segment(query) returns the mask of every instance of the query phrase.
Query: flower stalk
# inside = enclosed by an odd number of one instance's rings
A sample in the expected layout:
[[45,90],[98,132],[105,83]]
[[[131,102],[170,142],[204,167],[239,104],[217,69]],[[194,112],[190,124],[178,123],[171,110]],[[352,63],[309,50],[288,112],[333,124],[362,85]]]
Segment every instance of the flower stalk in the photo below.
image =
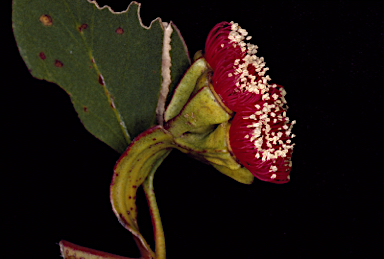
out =
[[170,152],[164,152],[164,154],[157,160],[155,164],[152,165],[152,168],[147,178],[143,183],[143,187],[149,207],[150,211],[155,239],[155,254],[157,259],[165,259],[166,257],[165,241],[164,232],[161,221],[159,210],[157,204],[153,185],[154,175],[158,166],[160,165],[163,160]]
[[139,231],[137,223],[136,193],[139,186],[147,181],[144,185],[147,193],[147,198],[154,224],[156,244],[156,248],[159,258],[164,258],[165,250],[165,246],[161,245],[163,239],[162,228],[160,218],[158,213],[154,195],[150,194],[153,190],[150,182],[156,169],[175,146],[171,135],[160,126],[155,126],[142,133],[130,144],[128,148],[122,155],[116,164],[110,189],[110,198],[113,210],[120,223],[128,230],[132,233],[135,240],[139,247],[142,258],[158,258]]

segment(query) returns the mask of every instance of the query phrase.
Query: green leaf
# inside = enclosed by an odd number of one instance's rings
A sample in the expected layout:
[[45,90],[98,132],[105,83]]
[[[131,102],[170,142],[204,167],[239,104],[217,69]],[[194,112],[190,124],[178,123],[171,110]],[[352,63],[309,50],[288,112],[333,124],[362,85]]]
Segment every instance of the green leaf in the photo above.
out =
[[[68,93],[80,119],[88,131],[120,153],[124,151],[132,139],[142,132],[156,124],[156,109],[158,105],[160,92],[164,88],[168,100],[177,82],[191,62],[183,40],[179,32],[171,22],[170,25],[173,29],[171,33],[171,48],[165,48],[171,58],[168,68],[170,68],[170,82],[164,81],[163,46],[166,25],[158,18],[147,28],[142,23],[139,15],[140,4],[132,2],[125,12],[115,13],[108,7],[101,8],[93,1],[63,0],[59,1],[41,0],[37,1],[25,0],[13,0],[13,29],[20,53],[29,70],[34,77],[56,83]],[[159,113],[158,118],[163,116]]]

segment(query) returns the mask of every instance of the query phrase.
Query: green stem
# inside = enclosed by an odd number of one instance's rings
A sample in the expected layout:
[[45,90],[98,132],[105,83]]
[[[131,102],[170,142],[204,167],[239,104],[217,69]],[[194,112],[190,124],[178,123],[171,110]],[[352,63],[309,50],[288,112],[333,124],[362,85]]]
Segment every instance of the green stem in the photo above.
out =
[[[153,173],[163,160],[175,146],[173,142],[173,137],[161,126],[154,126],[136,137],[119,159],[114,168],[114,173],[110,189],[110,197],[113,210],[122,225],[133,234],[135,240],[140,250],[142,257],[147,259],[154,258],[158,258],[152,250],[140,232],[137,223],[136,193],[139,186],[145,182],[145,180],[150,173]],[[155,246],[157,250],[158,245]]]
[[147,178],[143,184],[143,186],[148,203],[150,211],[152,222],[154,234],[155,244],[155,249],[156,259],[165,259],[166,257],[165,238],[160,216],[155,196],[153,184],[154,175],[158,166],[160,165],[164,158],[168,155],[171,150],[164,150],[164,154],[153,166]]

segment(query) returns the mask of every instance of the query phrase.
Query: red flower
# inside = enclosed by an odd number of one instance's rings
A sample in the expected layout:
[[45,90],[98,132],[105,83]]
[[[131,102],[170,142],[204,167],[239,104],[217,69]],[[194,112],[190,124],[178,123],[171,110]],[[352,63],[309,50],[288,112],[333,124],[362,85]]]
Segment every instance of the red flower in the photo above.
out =
[[270,76],[265,76],[265,72],[269,69],[265,67],[264,57],[259,58],[255,55],[257,51],[257,46],[243,41],[251,39],[247,32],[235,23],[221,22],[214,27],[209,34],[206,41],[204,57],[212,69],[213,73],[212,83],[216,92],[221,98],[224,104],[230,109],[236,112],[241,110],[245,107],[259,101],[264,93],[267,86],[267,81],[271,80]]
[[285,116],[287,108],[283,106],[287,103],[284,97],[286,93],[282,86],[273,85],[268,87],[268,92],[263,95],[262,99],[255,104],[247,107],[243,110],[235,114],[229,132],[229,140],[231,149],[240,162],[245,167],[256,177],[260,180],[277,183],[284,183],[289,181],[289,175],[292,165],[291,158],[294,144],[291,144],[291,139],[295,135],[290,133],[295,121],[289,122],[289,118]]
[[291,139],[295,136],[290,132],[295,121],[290,122],[286,114],[287,107],[283,106],[287,103],[284,97],[286,93],[282,86],[268,84],[270,77],[265,75],[266,70],[264,59],[256,56],[257,46],[244,42],[244,39],[248,40],[251,38],[246,31],[235,23],[221,22],[214,27],[209,34],[206,42],[204,56],[213,71],[212,82],[215,91],[221,98],[223,103],[235,113],[229,132],[229,142],[231,150],[243,166],[247,168],[254,176],[264,181],[279,183],[288,182],[292,164],[291,159],[294,144],[291,144]]

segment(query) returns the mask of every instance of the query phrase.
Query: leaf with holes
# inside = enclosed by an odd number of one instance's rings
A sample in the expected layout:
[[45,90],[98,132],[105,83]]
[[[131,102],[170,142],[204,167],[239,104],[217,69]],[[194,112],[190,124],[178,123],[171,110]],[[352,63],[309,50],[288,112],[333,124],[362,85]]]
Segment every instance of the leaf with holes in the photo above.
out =
[[68,93],[80,119],[88,131],[120,153],[124,151],[132,139],[155,124],[161,124],[166,103],[168,103],[173,90],[190,63],[188,52],[180,32],[173,23],[163,23],[160,18],[153,20],[148,28],[143,25],[140,18],[140,3],[132,2],[124,12],[115,13],[108,7],[100,8],[94,0],[67,0],[59,1],[41,0],[37,1],[23,0],[13,0],[13,29],[20,53],[29,70],[34,77],[56,83]]

